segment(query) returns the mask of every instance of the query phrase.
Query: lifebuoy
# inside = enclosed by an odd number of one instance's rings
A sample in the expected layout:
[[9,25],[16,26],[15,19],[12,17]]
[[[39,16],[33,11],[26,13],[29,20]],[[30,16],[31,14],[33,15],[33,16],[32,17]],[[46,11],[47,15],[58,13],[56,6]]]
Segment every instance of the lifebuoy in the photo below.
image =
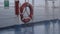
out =
[[15,15],[19,15],[19,0],[15,0]]
[[[26,2],[20,7],[20,16],[22,21],[25,23],[29,22],[32,18],[33,17],[33,8],[32,5],[30,3]],[[24,10],[24,8],[29,7],[30,10],[30,14],[29,14],[28,18],[25,18],[23,17],[23,10]],[[24,19],[23,19],[24,18]]]

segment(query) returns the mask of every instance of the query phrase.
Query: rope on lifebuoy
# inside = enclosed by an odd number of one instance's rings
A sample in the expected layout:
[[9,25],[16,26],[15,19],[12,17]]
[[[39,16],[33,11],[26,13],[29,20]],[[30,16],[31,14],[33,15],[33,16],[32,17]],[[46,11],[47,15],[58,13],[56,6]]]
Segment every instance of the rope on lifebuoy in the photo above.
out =
[[[29,22],[32,18],[33,14],[33,8],[31,4],[27,2],[25,2],[20,8],[20,14],[21,20],[25,23]],[[30,11],[30,13],[28,17],[29,18],[24,18],[23,13],[24,8],[27,8],[25,7],[29,7]]]

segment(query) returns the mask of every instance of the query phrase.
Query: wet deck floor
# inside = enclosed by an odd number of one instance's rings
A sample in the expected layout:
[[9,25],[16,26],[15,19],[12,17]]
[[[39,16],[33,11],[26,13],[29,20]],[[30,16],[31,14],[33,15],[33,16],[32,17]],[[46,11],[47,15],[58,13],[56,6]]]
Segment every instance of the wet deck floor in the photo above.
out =
[[54,20],[52,21],[46,21],[38,22],[35,24],[27,24],[23,25],[25,24],[21,25],[17,25],[4,28],[0,29],[0,34],[60,34],[60,21],[58,20]]

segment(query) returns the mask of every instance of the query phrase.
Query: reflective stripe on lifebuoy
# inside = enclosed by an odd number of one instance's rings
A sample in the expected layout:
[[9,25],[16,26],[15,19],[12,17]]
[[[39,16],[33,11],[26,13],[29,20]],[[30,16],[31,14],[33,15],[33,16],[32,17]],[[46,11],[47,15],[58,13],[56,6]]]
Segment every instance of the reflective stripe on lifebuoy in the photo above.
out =
[[[20,14],[21,20],[25,23],[29,22],[32,18],[33,16],[33,9],[32,5],[27,2],[25,2],[20,8]],[[25,7],[29,7],[30,11],[30,16],[29,14],[28,18],[24,18],[23,20],[23,12],[24,8],[27,8]]]
[[19,15],[19,0],[17,1],[15,0],[15,15]]

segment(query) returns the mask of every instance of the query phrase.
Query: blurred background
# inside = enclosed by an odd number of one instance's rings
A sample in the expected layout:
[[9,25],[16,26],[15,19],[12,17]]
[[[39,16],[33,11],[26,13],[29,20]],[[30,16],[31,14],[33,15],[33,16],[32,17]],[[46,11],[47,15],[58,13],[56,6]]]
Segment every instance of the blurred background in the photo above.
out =
[[[26,0],[26,2],[29,2],[33,6],[34,9],[34,12],[33,13],[35,14],[33,15],[33,19],[29,22],[27,22],[33,24],[34,26],[31,26],[29,25],[29,27],[26,26],[24,27],[21,24],[24,24],[21,20],[20,16],[17,17],[15,14],[15,0],[8,0],[9,1],[9,6],[7,8],[4,6],[4,0],[0,0],[0,27],[2,30],[0,31],[0,34],[20,34],[21,33],[21,34],[60,34],[60,0]],[[7,29],[9,26],[13,26],[13,25],[19,25],[16,27],[17,28],[17,30],[15,28],[12,29],[12,28],[11,29],[10,28],[9,29]],[[25,3],[25,0],[19,0],[19,6],[21,6],[23,3]],[[21,28],[20,28],[20,25],[21,25]],[[17,28],[19,26],[19,28]],[[4,27],[7,27],[7,28]],[[2,28],[4,28],[2,29]],[[42,23],[42,24],[41,24]],[[4,29],[4,30],[3,30]]]

